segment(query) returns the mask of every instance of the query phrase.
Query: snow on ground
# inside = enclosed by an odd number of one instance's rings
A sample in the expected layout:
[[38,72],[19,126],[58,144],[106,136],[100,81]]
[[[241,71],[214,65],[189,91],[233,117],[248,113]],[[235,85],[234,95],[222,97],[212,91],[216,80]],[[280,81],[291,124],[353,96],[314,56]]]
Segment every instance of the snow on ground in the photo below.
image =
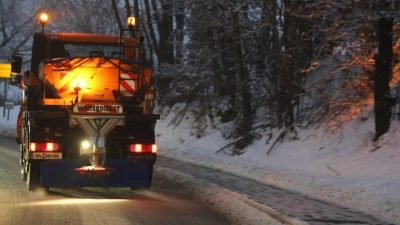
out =
[[[15,108],[13,109],[7,110],[7,108],[4,112],[4,107],[0,107],[0,115],[1,113],[0,122],[0,135],[5,136],[12,137],[16,137],[16,119],[21,106],[18,105],[13,107]],[[3,116],[4,114],[4,118]]]
[[[190,116],[184,117],[178,126],[170,121],[174,118],[173,113],[163,114],[156,127],[156,141],[159,146],[159,154],[225,171],[250,178],[279,187],[303,193],[324,200],[351,207],[400,224],[400,152],[399,148],[400,122],[393,120],[389,132],[382,137],[376,144],[371,141],[374,134],[374,120],[370,117],[363,117],[367,120],[355,119],[346,124],[336,124],[315,129],[299,130],[298,140],[278,142],[269,154],[266,154],[271,145],[273,138],[268,143],[266,135],[257,140],[241,156],[229,156],[222,152],[216,152],[230,142],[222,137],[221,131],[223,128],[218,125],[213,129],[209,125],[202,138],[198,138],[196,132],[190,127],[193,121]],[[269,215],[278,215],[271,209],[261,205],[229,191],[219,189],[214,185],[208,185],[207,194],[201,196],[215,196],[206,200],[212,202],[214,206],[225,212],[226,216],[230,214],[238,217],[239,213],[231,210],[238,207],[242,217],[254,217],[255,211],[260,212],[260,217],[246,224],[256,224],[270,220]],[[7,136],[15,136],[15,119],[20,107],[16,106],[12,111],[9,122],[6,118],[0,118],[0,134]],[[169,171],[170,176],[174,176],[188,184],[194,183],[201,188],[204,184],[199,185],[195,179],[189,176]],[[196,189],[195,193],[199,194],[205,189]],[[233,202],[225,202],[229,198]],[[294,223],[301,223],[297,221],[290,221]],[[161,171],[166,169],[156,168]]]
[[178,183],[199,199],[205,202],[213,209],[229,220],[232,225],[255,225],[266,224],[271,225],[280,224],[303,225],[308,224],[308,223],[300,221],[294,218],[291,218],[265,205],[258,203],[239,194],[218,186],[195,178],[189,175],[157,166],[155,172],[161,172],[163,177],[167,179]]
[[[265,183],[313,196],[319,199],[354,208],[400,224],[400,151],[399,146],[400,122],[393,120],[389,132],[382,137],[376,144],[371,141],[375,132],[373,114],[365,115],[361,118],[352,120],[347,124],[331,124],[317,129],[299,130],[298,140],[278,142],[269,154],[267,154],[274,137],[267,143],[267,135],[257,140],[243,155],[233,157],[217,151],[227,145],[229,141],[222,138],[221,129],[215,129],[207,128],[204,137],[198,138],[191,126],[194,118],[184,117],[178,126],[170,122],[175,115],[171,113],[165,113],[157,124],[156,131],[156,141],[159,146],[159,154],[225,171],[243,176],[252,178]],[[177,111],[173,109],[169,111]]]

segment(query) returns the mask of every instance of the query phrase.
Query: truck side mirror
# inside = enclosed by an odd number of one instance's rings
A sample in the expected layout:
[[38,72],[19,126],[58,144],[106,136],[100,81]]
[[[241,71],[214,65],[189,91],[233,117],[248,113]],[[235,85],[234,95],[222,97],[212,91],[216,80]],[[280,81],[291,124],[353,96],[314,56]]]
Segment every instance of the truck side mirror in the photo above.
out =
[[30,70],[25,71],[23,73],[23,77],[28,78],[30,77]]
[[18,56],[12,56],[11,68],[11,72],[14,73],[21,73],[22,65],[22,57]]
[[9,82],[10,84],[15,86],[19,86],[21,85],[22,77],[21,75],[11,75],[9,78]]

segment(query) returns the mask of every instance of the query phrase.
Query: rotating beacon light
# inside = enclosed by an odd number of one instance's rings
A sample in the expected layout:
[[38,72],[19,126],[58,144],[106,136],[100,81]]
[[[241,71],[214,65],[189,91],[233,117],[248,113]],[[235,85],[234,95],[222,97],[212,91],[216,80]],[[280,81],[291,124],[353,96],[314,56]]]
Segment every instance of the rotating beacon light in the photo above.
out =
[[44,34],[44,26],[48,21],[48,15],[46,13],[42,13],[40,16],[40,23],[42,26],[42,34]]
[[79,79],[75,79],[72,83],[72,85],[75,91],[76,91],[76,94],[75,103],[79,102],[78,101],[79,91],[87,85],[87,82],[84,80]]
[[143,42],[142,38],[140,34],[140,23],[137,27],[136,24],[136,18],[132,16],[129,16],[127,19],[126,24],[127,22],[128,29],[130,33],[131,37],[134,37],[136,31],[136,37],[139,43],[139,49],[140,50],[136,51],[136,59],[139,59],[140,54],[139,53],[141,52],[140,47],[140,43]]
[[127,18],[127,23],[128,27],[133,28],[131,27],[135,27],[135,17],[131,16]]

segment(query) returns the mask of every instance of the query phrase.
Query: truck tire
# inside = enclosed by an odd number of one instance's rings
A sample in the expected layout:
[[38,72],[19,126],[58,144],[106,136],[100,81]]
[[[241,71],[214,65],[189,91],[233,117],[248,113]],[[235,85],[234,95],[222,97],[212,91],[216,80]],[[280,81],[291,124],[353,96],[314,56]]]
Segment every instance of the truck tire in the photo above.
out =
[[40,185],[40,164],[37,162],[32,162],[28,164],[28,169],[26,185],[27,184],[28,191],[32,191],[39,187]]
[[26,166],[24,162],[23,164],[19,166],[21,167],[20,174],[21,178],[23,181],[27,181],[27,174],[25,168]]
[[146,188],[149,189],[151,187],[152,183],[152,177],[154,168],[154,164],[150,163],[149,164],[149,184],[148,182],[149,186]]
[[27,181],[27,171],[28,167],[26,159],[26,146],[30,145],[29,144],[29,131],[30,129],[25,126],[24,125],[21,140],[22,143],[20,145],[20,163],[21,169],[20,174],[21,178],[23,181]]
[[27,177],[26,169],[26,165],[24,157],[25,151],[23,150],[24,146],[21,142],[20,147],[20,176],[23,181],[26,181]]

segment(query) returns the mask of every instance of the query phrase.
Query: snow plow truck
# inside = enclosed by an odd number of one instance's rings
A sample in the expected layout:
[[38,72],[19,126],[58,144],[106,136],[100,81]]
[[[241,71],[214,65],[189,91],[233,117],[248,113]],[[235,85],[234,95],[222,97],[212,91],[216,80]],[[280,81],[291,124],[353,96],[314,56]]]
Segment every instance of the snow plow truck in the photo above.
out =
[[48,188],[53,187],[115,187],[150,188],[154,164],[156,160],[157,148],[155,141],[155,123],[161,117],[157,114],[148,113],[155,95],[151,80],[152,72],[151,62],[144,60],[143,38],[140,34],[140,29],[134,27],[134,18],[128,18],[128,28],[120,30],[119,35],[111,35],[76,33],[44,33],[42,24],[42,33],[35,33],[33,39],[30,70],[22,72],[22,56],[13,56],[11,66],[10,84],[20,86],[23,93],[23,101],[17,121],[17,141],[20,145],[21,178],[26,182],[28,190],[33,190],[38,187]]

